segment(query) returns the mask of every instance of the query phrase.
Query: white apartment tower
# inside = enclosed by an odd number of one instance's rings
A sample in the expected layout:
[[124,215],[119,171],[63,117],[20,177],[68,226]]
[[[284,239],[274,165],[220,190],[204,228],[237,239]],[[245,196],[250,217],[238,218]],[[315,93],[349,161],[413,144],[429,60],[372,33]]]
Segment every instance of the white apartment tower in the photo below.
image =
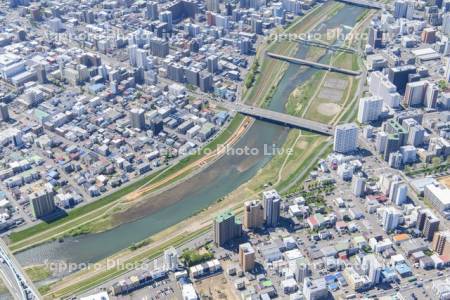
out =
[[280,216],[280,210],[281,198],[277,191],[275,190],[269,190],[263,192],[264,213],[266,224],[269,227],[274,227],[278,225]]
[[401,212],[395,208],[393,207],[387,207],[384,211],[382,217],[383,228],[385,232],[389,232],[393,230],[398,226],[400,222]]
[[363,123],[361,124],[366,124],[370,122],[378,120],[382,111],[383,101],[384,100],[380,97],[376,96],[371,96],[373,97],[365,97],[361,98],[359,102],[358,117],[358,122]]
[[170,248],[165,250],[164,253],[164,264],[165,270],[170,271],[174,271],[177,269],[178,265],[178,255],[177,250],[173,247]]
[[348,153],[356,150],[357,148],[358,127],[353,123],[349,123],[347,124],[343,124],[335,127],[334,143],[333,150],[339,153]]

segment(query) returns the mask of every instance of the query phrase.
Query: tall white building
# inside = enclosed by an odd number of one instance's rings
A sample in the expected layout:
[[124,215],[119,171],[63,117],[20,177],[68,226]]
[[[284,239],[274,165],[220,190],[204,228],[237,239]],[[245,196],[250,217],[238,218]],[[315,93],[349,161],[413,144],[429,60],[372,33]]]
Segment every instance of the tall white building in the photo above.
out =
[[446,57],[445,59],[444,57],[445,65],[446,63],[445,68],[445,78],[447,82],[450,82],[450,58]]
[[281,197],[280,196],[276,190],[269,190],[263,192],[264,213],[266,224],[266,225],[270,227],[274,227],[278,225],[279,222],[280,212]]
[[177,250],[173,247],[170,248],[165,250],[164,253],[164,264],[165,270],[170,271],[174,271],[177,269],[178,265],[178,255]]
[[385,149],[388,137],[388,135],[386,132],[382,131],[381,131],[376,134],[376,138],[375,145],[377,151],[382,154],[382,152],[383,154]]
[[411,145],[408,145],[400,147],[400,153],[402,154],[403,158],[403,164],[406,164],[413,163],[416,161],[417,151],[416,147],[415,147]]
[[404,203],[405,203],[407,195],[407,188],[406,184],[399,179],[398,179],[391,183],[389,195],[389,199],[398,206],[400,206]]
[[130,65],[135,66],[136,66],[137,58],[137,50],[138,50],[137,46],[133,44],[128,47],[129,57],[129,59]]
[[420,106],[424,103],[425,97],[425,96],[429,82],[424,80],[423,81],[411,82],[406,85],[405,97],[404,98],[405,103],[409,106]]
[[375,285],[381,282],[381,278],[382,266],[380,262],[379,262],[374,254],[369,254],[363,257],[363,259],[362,266],[371,283]]
[[365,178],[358,176],[356,176],[355,179],[353,187],[353,194],[358,197],[360,197],[364,196],[365,190],[366,181]]
[[442,17],[442,29],[443,33],[448,34],[446,35],[450,34],[450,13],[445,13]]
[[428,83],[428,85],[425,94],[425,98],[423,104],[425,107],[430,108],[435,108],[436,106],[439,95],[439,89],[436,84],[432,83]]
[[167,25],[167,29],[168,31],[172,31],[173,19],[172,12],[168,10],[164,11],[162,11],[159,15],[159,19],[161,22],[165,22]]
[[400,222],[401,212],[397,209],[393,207],[387,207],[384,211],[382,217],[383,228],[385,232],[389,232],[393,230],[398,226]]
[[336,126],[335,130],[333,151],[340,153],[348,153],[356,150],[357,148],[358,127],[353,123],[349,123],[348,124],[344,124]]
[[358,122],[365,124],[374,121],[378,120],[382,111],[383,101],[382,97],[377,96],[373,96],[371,97],[365,97],[360,99],[359,103],[358,118]]
[[148,67],[147,55],[147,51],[143,49],[137,49],[136,54],[136,65],[137,67],[141,67],[145,69],[145,71]]
[[304,279],[303,284],[303,295],[306,300],[312,300],[327,299],[328,295],[328,289],[324,278],[313,279],[313,280],[308,277]]
[[397,91],[396,86],[391,82],[389,80],[383,73],[379,71],[375,71],[370,74],[369,79],[369,90],[372,95],[376,96],[381,97],[386,105],[393,108],[397,108],[400,104],[401,99],[401,95]]

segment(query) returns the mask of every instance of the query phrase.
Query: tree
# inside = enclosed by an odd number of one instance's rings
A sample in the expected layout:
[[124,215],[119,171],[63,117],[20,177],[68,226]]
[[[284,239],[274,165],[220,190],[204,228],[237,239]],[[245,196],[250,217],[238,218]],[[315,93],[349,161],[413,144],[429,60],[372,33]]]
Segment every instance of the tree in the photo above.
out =
[[440,165],[442,161],[441,157],[433,157],[432,160],[432,165],[435,167]]
[[442,90],[446,90],[448,85],[446,81],[444,80],[440,80],[438,83],[439,88]]

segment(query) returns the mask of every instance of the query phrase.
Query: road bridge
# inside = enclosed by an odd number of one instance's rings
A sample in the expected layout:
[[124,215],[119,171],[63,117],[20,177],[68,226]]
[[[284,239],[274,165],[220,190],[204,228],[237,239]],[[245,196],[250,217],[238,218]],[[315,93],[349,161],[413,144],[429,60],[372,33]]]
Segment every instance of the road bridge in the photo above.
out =
[[385,6],[381,3],[375,1],[361,0],[336,0],[336,1],[359,6],[367,8],[376,9],[383,9],[384,7]]
[[13,283],[16,285],[15,289],[20,295],[13,294],[13,297],[22,300],[36,300],[40,299],[40,295],[36,288],[21,267],[21,266],[16,260],[13,254],[9,250],[4,242],[0,237],[0,254],[1,262],[0,269],[3,274],[8,277],[7,279],[12,285]]
[[355,49],[351,48],[337,46],[331,45],[318,41],[300,38],[296,40],[296,41],[300,43],[317,47],[323,48],[334,51],[339,51],[349,53],[356,53],[357,51]]
[[309,66],[312,67],[324,70],[340,73],[347,75],[356,76],[360,75],[360,72],[332,66],[330,65],[323,64],[293,57],[267,52],[268,56],[273,58],[283,60],[292,63]]
[[217,104],[224,107],[229,110],[235,111],[245,115],[253,117],[258,119],[265,120],[278,124],[285,126],[302,129],[325,135],[331,136],[334,134],[334,130],[333,126],[301,118],[287,114],[273,111],[271,110],[255,107],[239,103],[229,102],[221,102]]

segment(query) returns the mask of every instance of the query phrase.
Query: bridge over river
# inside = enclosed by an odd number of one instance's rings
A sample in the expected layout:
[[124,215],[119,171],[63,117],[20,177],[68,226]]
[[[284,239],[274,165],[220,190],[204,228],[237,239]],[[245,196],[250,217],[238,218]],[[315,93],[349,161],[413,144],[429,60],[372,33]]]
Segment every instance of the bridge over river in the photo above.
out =
[[229,102],[220,102],[219,106],[220,105],[224,107],[229,110],[235,111],[248,116],[254,117],[258,119],[267,120],[281,125],[286,126],[303,129],[325,135],[332,136],[334,133],[334,127],[330,125],[298,117],[283,113],[261,108],[251,106],[239,103]]
[[337,67],[320,63],[314,62],[308,60],[291,57],[274,53],[270,52],[266,52],[268,56],[273,58],[283,60],[291,63],[309,66],[312,67],[324,70],[341,73],[346,75],[357,76],[361,74],[359,71],[355,71]]

